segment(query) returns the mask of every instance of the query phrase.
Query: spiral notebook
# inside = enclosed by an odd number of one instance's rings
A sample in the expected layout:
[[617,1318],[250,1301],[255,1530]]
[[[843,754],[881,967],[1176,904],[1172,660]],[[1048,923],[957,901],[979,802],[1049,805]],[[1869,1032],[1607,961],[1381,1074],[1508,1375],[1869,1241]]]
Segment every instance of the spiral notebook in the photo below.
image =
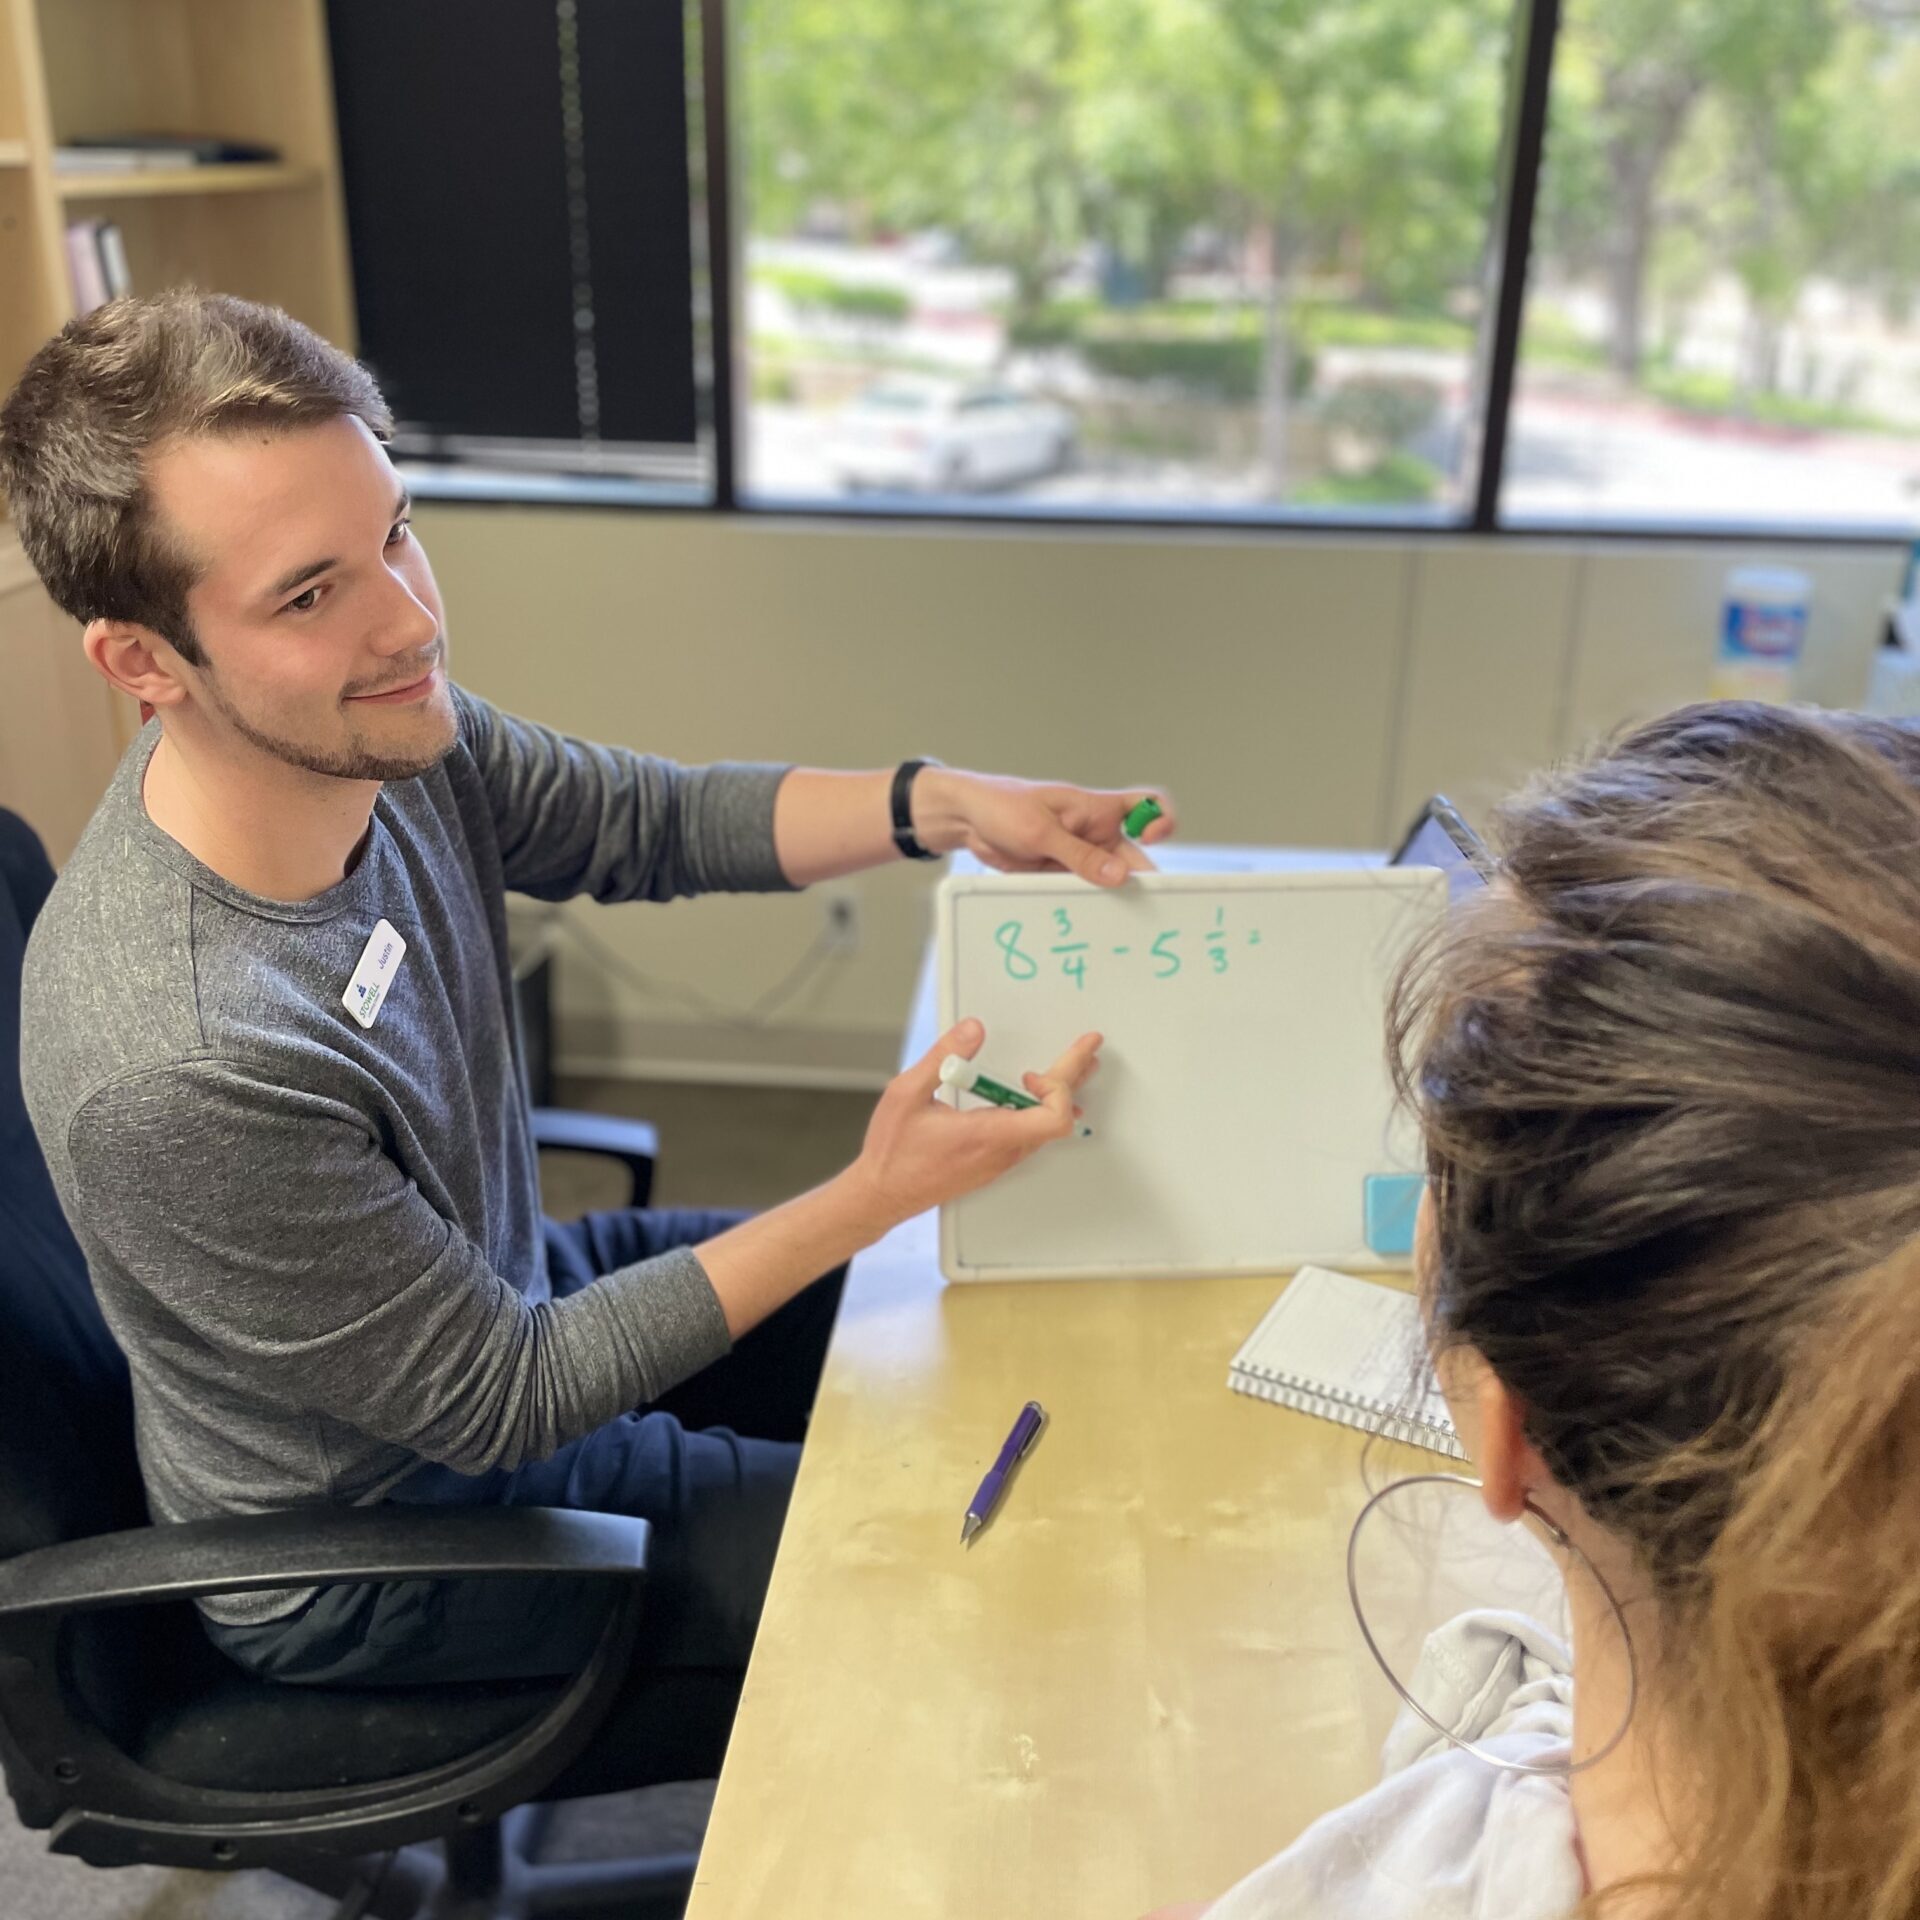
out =
[[1321,1267],[1302,1267],[1231,1361],[1228,1384],[1234,1390],[1365,1431],[1420,1445],[1463,1461],[1465,1457],[1427,1358],[1417,1301],[1408,1293]]

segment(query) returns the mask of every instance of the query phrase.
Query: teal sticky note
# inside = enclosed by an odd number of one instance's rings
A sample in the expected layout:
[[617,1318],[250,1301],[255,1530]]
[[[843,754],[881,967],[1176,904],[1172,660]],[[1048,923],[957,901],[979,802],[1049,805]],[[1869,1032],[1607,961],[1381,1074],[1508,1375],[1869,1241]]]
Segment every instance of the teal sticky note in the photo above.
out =
[[1417,1212],[1425,1178],[1416,1174],[1379,1174],[1364,1177],[1364,1240],[1369,1250],[1383,1256],[1411,1256]]

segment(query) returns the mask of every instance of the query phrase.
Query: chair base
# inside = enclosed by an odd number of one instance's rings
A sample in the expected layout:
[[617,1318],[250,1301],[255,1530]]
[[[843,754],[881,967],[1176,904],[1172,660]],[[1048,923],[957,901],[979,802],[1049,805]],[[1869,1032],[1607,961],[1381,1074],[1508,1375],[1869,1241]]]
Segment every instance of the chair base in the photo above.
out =
[[409,1846],[386,1855],[340,1862],[341,1874],[316,1873],[310,1859],[289,1875],[338,1900],[333,1920],[534,1920],[547,1915],[605,1916],[607,1920],[680,1920],[691,1890],[697,1854],[683,1853],[602,1861],[539,1863],[535,1858],[551,1810],[538,1804],[521,1807],[439,1844]]

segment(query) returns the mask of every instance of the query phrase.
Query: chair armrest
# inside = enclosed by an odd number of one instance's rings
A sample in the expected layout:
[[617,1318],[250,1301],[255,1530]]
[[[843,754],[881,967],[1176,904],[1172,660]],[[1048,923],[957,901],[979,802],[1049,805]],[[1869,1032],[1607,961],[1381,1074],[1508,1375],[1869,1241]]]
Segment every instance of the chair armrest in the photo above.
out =
[[478,1577],[557,1573],[636,1579],[646,1570],[650,1525],[635,1517],[549,1508],[436,1509],[417,1505],[325,1508],[160,1525],[100,1535],[31,1551],[0,1563],[0,1621],[218,1594],[405,1578]]
[[650,1197],[655,1163],[658,1155],[658,1133],[652,1123],[623,1116],[548,1107],[531,1108],[532,1134],[536,1147],[587,1153],[618,1160],[628,1167],[631,1180],[630,1205],[644,1206]]

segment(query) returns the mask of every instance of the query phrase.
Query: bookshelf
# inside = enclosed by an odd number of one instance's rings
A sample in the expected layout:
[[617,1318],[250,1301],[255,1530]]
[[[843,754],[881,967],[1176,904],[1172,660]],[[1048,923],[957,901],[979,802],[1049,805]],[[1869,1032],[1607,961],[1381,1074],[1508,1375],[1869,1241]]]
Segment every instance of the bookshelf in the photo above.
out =
[[[324,0],[0,0],[0,395],[11,388],[31,354],[75,312],[64,238],[69,221],[98,217],[120,227],[136,293],[187,283],[279,305],[352,352],[354,312],[340,183]],[[0,710],[0,796],[36,823],[61,860],[138,720],[84,662],[73,626],[44,595],[0,516],[0,655],[29,696]],[[116,172],[60,173],[54,153],[65,142],[135,133],[213,135],[275,147],[280,163]]]
[[318,186],[320,176],[313,170],[263,164],[215,165],[169,170],[130,172],[104,172],[79,176],[59,182],[58,194],[64,204],[103,199],[135,199],[165,196],[212,195],[240,192],[282,192]]
[[[336,142],[323,0],[0,0],[0,391],[10,387],[30,354],[75,311],[63,239],[70,220],[110,219],[122,230],[135,292],[189,283],[279,305],[352,351],[353,308]],[[217,135],[276,147],[280,163],[63,174],[54,153],[64,142],[132,133]]]

